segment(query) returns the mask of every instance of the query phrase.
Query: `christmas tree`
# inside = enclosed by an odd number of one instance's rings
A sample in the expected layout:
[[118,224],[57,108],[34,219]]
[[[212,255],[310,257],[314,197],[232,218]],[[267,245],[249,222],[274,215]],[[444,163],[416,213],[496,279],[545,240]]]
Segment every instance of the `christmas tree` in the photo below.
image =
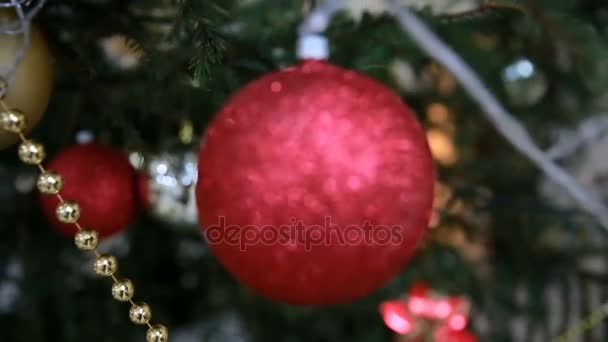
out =
[[[77,341],[607,341],[608,266],[605,251],[608,221],[606,173],[608,169],[608,3],[597,0],[327,0],[323,1],[141,0],[2,1],[0,20],[0,334],[6,342]],[[371,239],[350,240],[345,226],[361,225],[358,233],[372,232]],[[316,234],[338,233],[338,240],[317,239]],[[296,225],[285,237],[282,222]]]

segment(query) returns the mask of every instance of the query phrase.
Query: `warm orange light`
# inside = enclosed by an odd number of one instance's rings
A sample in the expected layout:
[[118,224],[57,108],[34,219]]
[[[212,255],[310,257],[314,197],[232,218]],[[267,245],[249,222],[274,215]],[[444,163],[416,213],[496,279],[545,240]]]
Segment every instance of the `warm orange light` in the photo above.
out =
[[434,80],[437,91],[440,95],[446,96],[450,95],[455,91],[458,84],[454,77],[449,71],[439,64],[434,63],[430,65],[429,70]]
[[427,131],[427,138],[433,157],[437,161],[442,165],[446,166],[453,165],[458,159],[458,154],[453,142],[452,138],[446,133],[441,130],[432,128]]
[[429,226],[433,228],[437,227],[440,223],[441,211],[445,209],[452,196],[452,189],[447,185],[440,182],[435,182],[435,193],[434,197],[433,210]]
[[439,103],[431,103],[427,108],[427,116],[429,120],[433,123],[437,125],[445,125],[450,123],[450,114],[447,106],[443,104]]

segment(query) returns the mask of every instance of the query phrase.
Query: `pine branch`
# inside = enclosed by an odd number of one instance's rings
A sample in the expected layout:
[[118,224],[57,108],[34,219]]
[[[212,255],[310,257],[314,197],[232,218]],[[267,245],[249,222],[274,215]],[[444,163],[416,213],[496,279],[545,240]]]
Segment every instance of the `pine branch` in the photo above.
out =
[[196,0],[185,0],[180,6],[180,16],[177,21],[176,34],[181,37],[185,37],[181,43],[182,46],[193,49],[189,62],[189,68],[192,72],[193,79],[204,85],[211,76],[212,68],[221,63],[225,48],[225,41],[218,31],[209,17],[203,18],[198,14],[210,11],[223,16],[228,16],[226,10],[216,5],[206,8],[204,6],[204,2]]

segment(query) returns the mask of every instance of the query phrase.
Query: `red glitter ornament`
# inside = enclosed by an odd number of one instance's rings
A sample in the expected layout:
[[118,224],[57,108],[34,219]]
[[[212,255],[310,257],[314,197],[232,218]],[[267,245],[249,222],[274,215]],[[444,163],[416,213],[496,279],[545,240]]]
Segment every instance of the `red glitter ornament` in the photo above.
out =
[[361,297],[378,288],[399,272],[417,247],[426,230],[433,202],[434,168],[423,131],[411,111],[393,91],[369,77],[320,61],[306,61],[296,66],[269,74],[247,85],[227,102],[207,131],[201,147],[197,191],[199,215],[213,253],[237,279],[269,298],[294,304],[315,305],[342,303]]
[[[123,230],[132,222],[136,215],[137,207],[136,183],[135,172],[125,156],[119,151],[97,144],[84,144],[70,147],[59,153],[47,166],[49,170],[57,172],[63,176],[64,186],[60,193],[66,201],[77,201],[81,208],[81,215],[79,223],[84,227],[96,230],[102,238]],[[43,211],[52,223],[63,233],[72,237],[76,232],[75,226],[70,224],[63,224],[57,220],[55,211],[59,202],[56,196],[41,195],[41,200]]]

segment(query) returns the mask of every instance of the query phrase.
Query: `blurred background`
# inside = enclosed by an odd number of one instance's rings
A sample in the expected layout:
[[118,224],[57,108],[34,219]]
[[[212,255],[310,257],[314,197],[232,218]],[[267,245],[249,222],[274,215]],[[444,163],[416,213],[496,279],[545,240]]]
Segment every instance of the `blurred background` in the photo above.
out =
[[[230,276],[209,251],[199,230],[195,196],[197,149],[205,128],[227,98],[244,84],[270,71],[295,64],[298,26],[320,1],[264,0],[49,0],[33,21],[42,36],[31,41],[49,47],[34,64],[49,63],[54,75],[50,103],[30,135],[44,144],[50,159],[76,144],[95,141],[125,155],[138,175],[137,188],[127,189],[138,197],[136,218],[131,225],[102,241],[99,250],[119,257],[122,272],[135,281],[138,293],[154,308],[154,320],[170,327],[172,342],[214,341],[419,341],[388,328],[378,307],[381,302],[402,297],[414,283],[423,281],[437,293],[465,298],[471,303],[469,330],[481,341],[550,341],[595,313],[596,320],[567,341],[608,341],[608,326],[602,321],[608,299],[608,268],[606,231],[564,192],[507,142],[445,68],[425,55],[378,0],[351,0],[333,17],[325,33],[330,42],[331,62],[366,74],[396,90],[413,109],[422,124],[438,170],[434,209],[427,237],[411,262],[389,283],[371,295],[351,303],[327,307],[299,307],[269,301],[250,291]],[[601,0],[402,0],[472,66],[492,91],[525,127],[544,151],[606,205],[608,194],[608,3]],[[68,341],[144,341],[146,332],[130,324],[124,307],[110,298],[108,281],[99,279],[90,268],[92,258],[74,248],[73,242],[50,223],[36,190],[37,169],[19,162],[16,144],[0,149],[0,337],[9,342]],[[51,77],[38,71],[27,80],[28,86],[48,83]],[[12,47],[4,37],[0,45],[5,64]]]

